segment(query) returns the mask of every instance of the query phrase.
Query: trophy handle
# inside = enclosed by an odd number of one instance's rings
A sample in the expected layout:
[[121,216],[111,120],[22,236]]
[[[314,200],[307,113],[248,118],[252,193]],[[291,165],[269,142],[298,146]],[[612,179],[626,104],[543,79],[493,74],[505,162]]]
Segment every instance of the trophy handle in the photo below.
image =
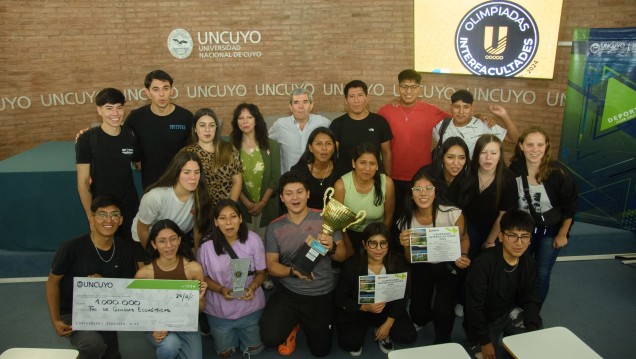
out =
[[[328,187],[325,191],[323,198],[323,208],[325,208],[328,200],[331,199],[334,192],[335,191],[333,187]],[[321,214],[322,216],[322,213]]]
[[366,217],[366,212],[365,210],[361,210],[357,213],[356,218],[356,220],[351,223],[344,228],[343,227],[342,232],[346,232],[346,229],[353,225],[357,224],[363,221]]

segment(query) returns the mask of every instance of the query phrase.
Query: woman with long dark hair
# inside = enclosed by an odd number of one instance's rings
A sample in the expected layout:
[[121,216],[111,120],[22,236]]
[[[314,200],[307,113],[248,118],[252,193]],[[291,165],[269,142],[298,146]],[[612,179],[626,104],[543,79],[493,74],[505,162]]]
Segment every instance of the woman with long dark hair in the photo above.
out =
[[567,245],[569,232],[576,209],[577,193],[576,185],[568,169],[558,162],[551,160],[550,147],[550,139],[546,132],[540,127],[531,127],[522,132],[519,138],[510,167],[516,178],[519,202],[519,208],[530,213],[535,220],[537,227],[534,232],[528,252],[532,254],[537,265],[537,290],[541,304],[545,301],[549,288],[551,271],[561,248]]
[[[230,357],[238,347],[245,354],[256,355],[264,349],[260,336],[259,322],[265,303],[265,297],[261,285],[265,279],[265,253],[263,243],[256,233],[249,231],[243,220],[237,204],[229,199],[220,200],[213,211],[214,225],[207,235],[198,253],[198,258],[203,268],[205,279],[209,290],[206,295],[206,306],[205,310],[215,345],[216,353],[221,357]],[[239,296],[232,293],[234,271],[231,264],[232,258],[242,258],[250,260],[248,276],[243,293]]]
[[141,200],[139,210],[133,221],[132,230],[134,240],[138,242],[146,249],[151,226],[156,222],[162,219],[169,219],[175,222],[183,232],[187,233],[194,229],[194,246],[197,247],[202,233],[206,230],[210,222],[209,215],[210,202],[204,181],[201,175],[202,163],[196,154],[188,152],[179,152],[174,157],[161,177],[153,184],[148,187]]
[[238,150],[230,143],[223,141],[221,137],[222,124],[214,111],[208,108],[202,108],[194,113],[194,122],[188,146],[184,147],[181,151],[191,152],[198,155],[203,165],[202,169],[212,206],[215,206],[220,199],[230,198],[238,202],[241,191],[242,175],[243,170],[241,164]]
[[362,249],[360,253],[344,262],[341,268],[337,285],[335,291],[337,335],[339,345],[353,356],[360,356],[368,328],[373,327],[377,328],[374,337],[379,344],[381,350],[386,353],[393,349],[392,341],[408,344],[416,341],[417,333],[406,311],[405,298],[386,303],[382,302],[370,304],[358,304],[360,286],[359,281],[359,276],[392,274],[408,272],[408,268],[402,256],[392,254],[389,245],[391,235],[388,227],[381,222],[375,222],[368,225],[362,232]]
[[366,217],[364,221],[349,228],[343,235],[344,242],[349,256],[359,252],[361,247],[361,231],[370,223],[380,221],[388,227],[392,224],[395,203],[394,196],[394,184],[390,177],[380,172],[379,168],[380,152],[379,148],[368,142],[359,143],[353,154],[352,161],[353,171],[345,174],[334,184],[334,198],[356,213],[362,210],[366,211]]
[[441,147],[442,156],[434,161],[430,166],[432,174],[437,183],[436,188],[436,195],[446,203],[455,205],[462,209],[465,208],[470,198],[470,186],[471,182],[470,161],[470,152],[464,140],[459,137],[450,137],[444,141]]
[[298,162],[290,169],[304,174],[308,180],[309,184],[310,197],[307,204],[309,208],[318,209],[323,209],[324,204],[323,197],[326,189],[334,186],[336,180],[340,178],[341,173],[337,171],[334,165],[338,156],[338,151],[336,145],[335,135],[328,127],[318,127],[312,131],[308,138],[306,149]]
[[475,145],[474,152],[471,162],[472,180],[470,191],[470,199],[463,211],[466,221],[467,232],[471,242],[469,257],[472,261],[483,248],[494,247],[500,231],[499,220],[504,213],[517,207],[517,190],[514,175],[505,165],[503,143],[496,135],[486,134],[479,137]]
[[420,327],[433,320],[435,336],[434,344],[451,342],[451,334],[455,318],[454,308],[456,296],[461,282],[459,271],[467,268],[470,264],[468,253],[470,243],[465,231],[464,220],[461,209],[444,204],[442,200],[438,198],[436,193],[438,186],[434,179],[429,167],[423,167],[414,176],[411,182],[412,197],[405,204],[405,210],[396,223],[400,232],[399,237],[400,243],[404,248],[405,257],[411,262],[410,241],[412,229],[419,228],[458,226],[460,240],[461,256],[453,262],[439,262],[411,263],[411,295],[410,316],[415,325]]
[[256,105],[249,103],[241,103],[234,110],[232,121],[232,131],[230,136],[233,144],[240,152],[240,157],[243,169],[242,184],[242,190],[239,203],[245,222],[250,224],[249,229],[257,233],[260,237],[264,238],[265,228],[271,221],[279,216],[279,206],[277,196],[275,195],[280,175],[280,152],[278,143],[268,138],[267,127],[262,114]]
[[[175,222],[168,219],[157,221],[153,226],[149,234],[149,245],[147,249],[150,259],[145,266],[141,267],[136,274],[134,278],[145,279],[184,280],[198,280],[200,284],[199,297],[199,310],[203,311],[206,302],[204,297],[207,287],[205,282],[201,265],[195,261],[191,248],[183,239],[184,233]],[[201,338],[199,332],[181,332],[167,331],[162,329],[147,333],[147,339],[155,348],[157,359],[192,358],[202,358]]]

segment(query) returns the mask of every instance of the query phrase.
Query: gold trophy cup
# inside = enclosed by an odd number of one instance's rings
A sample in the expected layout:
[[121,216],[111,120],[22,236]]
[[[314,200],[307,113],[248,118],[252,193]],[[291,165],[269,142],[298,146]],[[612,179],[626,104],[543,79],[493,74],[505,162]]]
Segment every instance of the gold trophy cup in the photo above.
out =
[[351,210],[341,203],[333,198],[334,188],[332,187],[327,188],[323,197],[323,210],[321,214],[323,218],[323,224],[322,226],[324,234],[333,235],[333,233],[339,230],[345,232],[347,228],[364,220],[366,216],[366,211],[361,210],[356,214]]
[[[364,220],[367,214],[363,209],[356,214],[341,203],[331,197],[334,191],[333,187],[328,187],[323,198],[324,206],[321,215],[323,219],[322,230],[323,234],[331,235],[335,232],[339,230],[345,231],[347,228]],[[298,249],[293,258],[291,264],[293,268],[308,277],[319,259],[328,254],[326,248],[312,236],[308,235],[304,245]],[[329,204],[326,203],[329,197]]]

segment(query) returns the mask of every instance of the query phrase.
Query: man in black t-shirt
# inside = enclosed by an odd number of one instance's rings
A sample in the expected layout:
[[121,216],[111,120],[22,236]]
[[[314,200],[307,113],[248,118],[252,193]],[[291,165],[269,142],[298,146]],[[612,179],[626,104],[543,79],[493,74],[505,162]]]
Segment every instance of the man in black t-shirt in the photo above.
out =
[[499,240],[502,245],[482,251],[470,267],[466,281],[466,297],[465,316],[463,325],[470,343],[473,354],[481,353],[483,359],[495,359],[497,350],[502,353],[499,343],[499,335],[511,335],[540,329],[542,325],[539,300],[536,291],[536,267],[534,261],[526,251],[530,243],[532,232],[535,226],[534,221],[528,213],[517,210],[506,212],[501,218]]
[[185,145],[191,133],[193,114],[185,108],[173,104],[170,97],[173,93],[173,78],[163,70],[154,70],[147,75],[144,81],[145,92],[151,104],[133,110],[126,119],[125,125],[133,130],[138,140],[140,150],[140,162],[143,188],[145,189],[159,178],[176,153]]
[[381,161],[382,167],[387,175],[391,174],[392,157],[391,152],[391,140],[393,136],[388,122],[381,116],[368,110],[368,87],[363,81],[357,80],[353,80],[344,86],[345,103],[347,108],[347,113],[333,120],[329,127],[335,134],[339,152],[339,156],[336,166],[340,173],[346,173],[352,171],[352,159],[355,148],[359,143],[365,142],[369,142],[380,148],[382,157]]
[[117,234],[120,238],[132,241],[131,228],[133,219],[137,212],[139,204],[139,198],[135,187],[132,173],[131,162],[138,161],[139,152],[136,147],[135,137],[130,129],[122,126],[124,113],[125,98],[122,92],[113,88],[105,88],[98,93],[95,98],[98,113],[102,119],[102,124],[89,130],[81,135],[76,143],[77,188],[83,208],[89,221],[92,214],[90,207],[93,198],[103,195],[114,195],[122,201],[121,211],[123,216],[123,223]]
[[52,325],[59,336],[66,337],[80,352],[79,358],[120,358],[117,332],[111,331],[74,331],[71,326],[72,321],[73,277],[133,278],[135,274],[135,264],[133,252],[126,242],[115,237],[115,233],[122,222],[121,211],[121,202],[113,196],[100,196],[92,200],[91,207],[91,233],[64,243],[59,248],[54,258],[46,285],[46,297]]

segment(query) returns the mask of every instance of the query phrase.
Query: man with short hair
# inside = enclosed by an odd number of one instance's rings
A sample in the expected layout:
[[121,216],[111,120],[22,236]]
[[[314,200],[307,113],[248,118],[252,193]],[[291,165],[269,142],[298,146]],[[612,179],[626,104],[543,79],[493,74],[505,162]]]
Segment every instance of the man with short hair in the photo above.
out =
[[73,346],[80,352],[79,359],[108,358],[120,358],[117,331],[74,331],[72,327],[73,277],[116,278],[133,278],[135,274],[135,263],[132,250],[128,244],[115,236],[118,227],[122,224],[121,203],[115,196],[100,196],[93,199],[90,206],[91,212],[90,218],[91,232],[62,244],[54,257],[46,285],[46,296],[51,322],[56,332],[60,336],[68,338]]
[[407,69],[400,72],[398,76],[399,96],[398,104],[388,103],[379,109],[378,114],[384,117],[389,124],[393,135],[391,142],[392,164],[390,175],[394,181],[395,189],[396,212],[403,210],[406,196],[411,194],[410,182],[415,173],[422,167],[431,163],[432,131],[436,124],[452,115],[435,106],[418,100],[421,87],[421,74],[411,69]]
[[[332,236],[322,233],[323,221],[319,212],[308,208],[309,186],[306,178],[300,173],[292,171],[282,175],[279,182],[280,197],[287,209],[288,213],[269,223],[265,237],[265,243],[267,268],[270,276],[279,277],[281,285],[271,297],[267,303],[260,321],[261,337],[264,344],[269,347],[278,346],[279,354],[290,355],[295,349],[295,337],[300,327],[305,332],[309,349],[314,356],[321,357],[326,356],[331,349],[335,280],[331,266],[332,260],[341,261],[345,259],[345,246],[341,244],[341,232],[336,232]],[[320,255],[311,273],[305,276],[293,266],[294,255],[306,242],[308,235],[312,236],[326,248],[328,253]]]
[[465,316],[463,324],[465,331],[475,353],[481,352],[483,359],[495,359],[497,346],[502,353],[499,343],[500,334],[511,335],[542,328],[539,299],[536,292],[536,264],[527,251],[535,225],[533,218],[528,213],[518,210],[506,212],[501,218],[499,240],[502,245],[485,250],[475,259],[468,272],[466,283],[466,297]]
[[[489,108],[496,118],[503,122],[504,127],[497,125],[489,126],[489,124],[473,116],[473,95],[467,90],[462,89],[455,92],[451,97],[451,108],[452,118],[443,134],[443,140],[454,136],[462,138],[466,143],[470,152],[470,157],[472,157],[475,144],[480,136],[484,134],[492,134],[496,136],[501,140],[516,144],[519,135],[519,131],[508,115],[506,109],[499,105],[490,105]],[[439,142],[442,123],[440,122],[435,127],[433,131],[433,140]]]
[[102,119],[102,124],[89,130],[81,135],[76,143],[76,148],[77,187],[81,202],[89,222],[92,215],[90,207],[93,198],[102,195],[111,194],[122,200],[122,205],[121,209],[124,220],[117,233],[120,238],[132,241],[131,227],[132,221],[139,207],[139,198],[134,183],[131,162],[138,161],[139,154],[134,134],[129,128],[122,126],[124,113],[125,98],[122,92],[113,88],[106,88],[99,91],[95,98],[98,113]]
[[171,76],[162,70],[154,70],[147,74],[144,81],[145,92],[151,103],[132,111],[126,119],[125,125],[132,129],[137,137],[141,151],[140,157],[141,165],[142,184],[144,189],[156,181],[164,171],[174,156],[186,143],[190,135],[193,122],[193,115],[190,111],[171,102],[171,96],[173,92],[173,80]]
[[390,142],[393,137],[391,130],[385,118],[368,110],[369,101],[368,96],[368,86],[362,80],[353,80],[346,84],[344,88],[345,104],[347,107],[347,113],[333,120],[329,127],[335,134],[339,152],[339,157],[336,166],[342,173],[346,173],[352,170],[352,159],[354,150],[359,143],[365,142],[369,142],[380,148],[382,157],[381,161],[383,170],[387,175],[391,175],[392,159],[391,144]]
[[305,150],[307,145],[308,137],[315,128],[329,126],[330,120],[320,115],[310,114],[313,107],[313,96],[306,88],[297,88],[292,91],[289,101],[289,108],[292,114],[291,116],[280,118],[275,122],[269,130],[269,137],[280,144],[281,168],[281,173],[288,172],[298,161]]

